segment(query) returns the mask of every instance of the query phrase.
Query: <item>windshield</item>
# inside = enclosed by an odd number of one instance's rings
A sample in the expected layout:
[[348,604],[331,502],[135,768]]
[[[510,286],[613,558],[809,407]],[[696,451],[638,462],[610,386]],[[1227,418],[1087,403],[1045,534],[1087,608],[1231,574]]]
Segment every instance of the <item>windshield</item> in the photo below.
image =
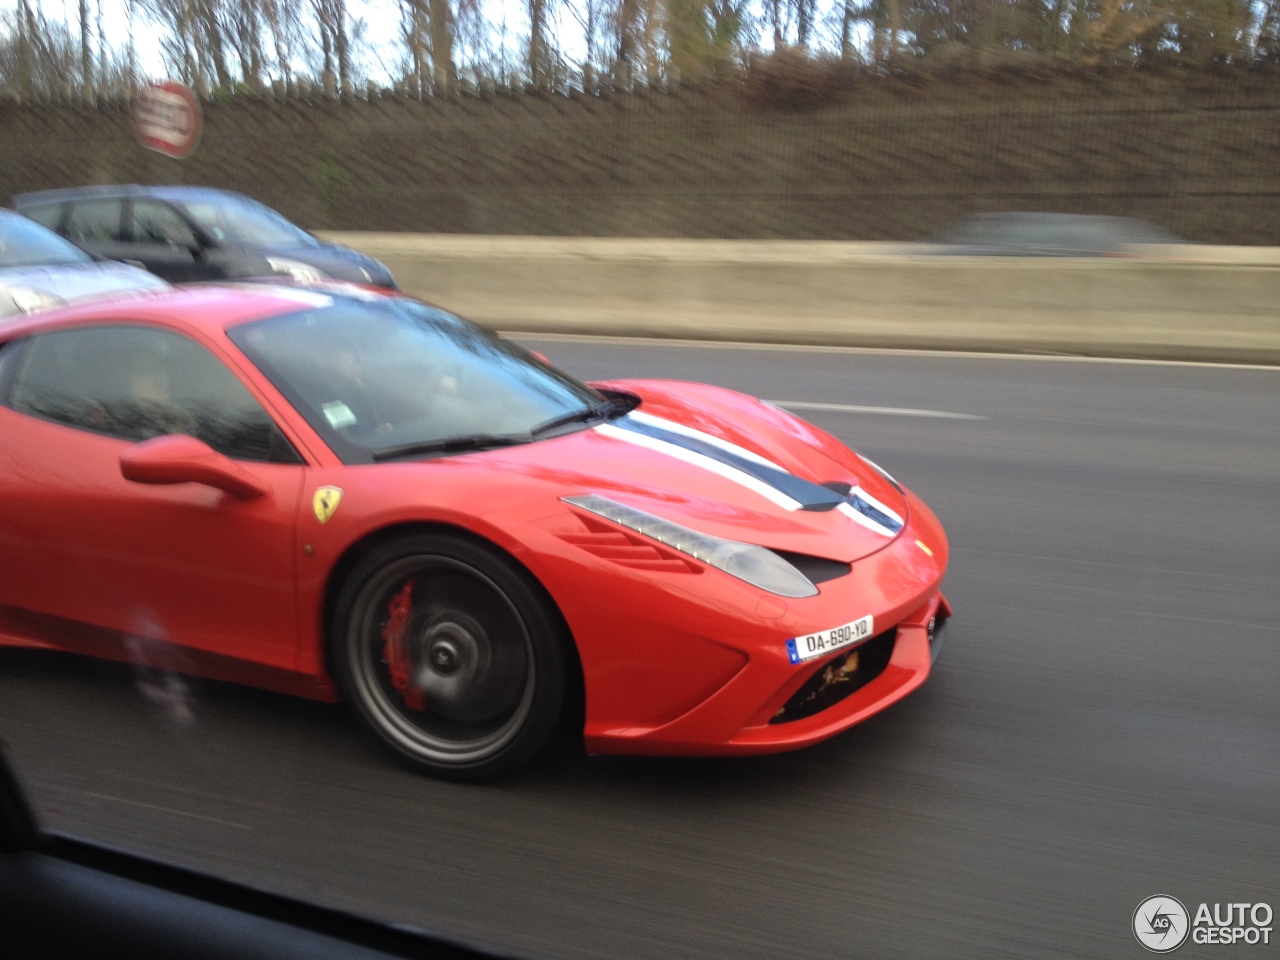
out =
[[183,205],[193,219],[217,240],[257,246],[314,246],[318,243],[312,236],[270,208],[247,198],[229,194],[203,197],[197,200],[184,200]]
[[603,398],[592,389],[537,361],[527,351],[442,311],[408,300],[362,300],[335,298],[327,306],[247,324],[229,332],[232,339],[288,399],[345,463],[367,463],[392,457],[448,453],[530,439],[549,424],[597,409]]
[[77,264],[93,261],[90,256],[44,227],[24,217],[0,211],[0,268],[46,265]]

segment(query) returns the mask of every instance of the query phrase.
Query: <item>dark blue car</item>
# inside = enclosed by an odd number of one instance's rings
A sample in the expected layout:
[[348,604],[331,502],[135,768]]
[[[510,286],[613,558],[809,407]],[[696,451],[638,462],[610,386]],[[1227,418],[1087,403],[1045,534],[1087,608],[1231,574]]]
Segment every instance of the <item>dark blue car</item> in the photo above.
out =
[[119,185],[61,189],[15,195],[14,206],[22,213],[63,236],[93,256],[138,265],[173,283],[284,275],[303,282],[329,278],[396,289],[396,282],[383,263],[341,245],[323,242],[268,207],[241,194],[206,187]]

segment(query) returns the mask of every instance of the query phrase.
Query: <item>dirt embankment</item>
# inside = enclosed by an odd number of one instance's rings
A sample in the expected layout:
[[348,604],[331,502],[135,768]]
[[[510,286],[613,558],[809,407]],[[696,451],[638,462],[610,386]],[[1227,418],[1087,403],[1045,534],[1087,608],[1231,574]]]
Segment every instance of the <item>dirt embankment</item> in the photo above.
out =
[[1280,72],[1253,69],[1233,71],[1046,73],[1019,71],[801,80],[760,77],[680,90],[566,96],[501,92],[424,102],[388,96],[346,101],[238,97],[206,104],[204,137],[194,157],[180,163],[142,150],[133,139],[126,106],[83,107],[0,103],[0,198],[27,190],[95,182],[190,182],[243,190],[312,228],[450,233],[888,240],[925,238],[964,212],[1013,209],[1130,214],[1153,220],[1185,238],[1210,243],[1280,245]]

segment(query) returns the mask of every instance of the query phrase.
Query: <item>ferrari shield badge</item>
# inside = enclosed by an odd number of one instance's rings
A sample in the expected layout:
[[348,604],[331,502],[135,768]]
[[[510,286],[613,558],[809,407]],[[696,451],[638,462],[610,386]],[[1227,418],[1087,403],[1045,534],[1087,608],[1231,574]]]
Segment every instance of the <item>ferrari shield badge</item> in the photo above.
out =
[[316,490],[313,499],[313,510],[318,521],[322,524],[327,523],[335,513],[342,499],[343,492],[340,488],[333,486],[322,486]]

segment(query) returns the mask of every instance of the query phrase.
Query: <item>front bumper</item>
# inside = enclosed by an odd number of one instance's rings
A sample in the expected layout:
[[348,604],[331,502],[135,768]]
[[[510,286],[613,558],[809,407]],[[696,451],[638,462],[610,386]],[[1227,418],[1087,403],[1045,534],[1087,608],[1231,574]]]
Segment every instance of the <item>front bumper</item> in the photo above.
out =
[[[912,496],[910,519],[902,533],[882,550],[855,563],[849,575],[821,585],[818,597],[787,601],[742,589],[731,599],[726,595],[692,604],[693,590],[636,605],[629,611],[631,643],[597,662],[592,638],[577,632],[587,683],[586,747],[590,753],[665,755],[747,755],[797,749],[832,737],[905,697],[927,679],[940,642],[939,627],[952,613],[940,587],[949,555],[944,532],[925,504]],[[788,658],[785,640],[845,623],[868,614],[874,615],[874,637],[795,665]],[[654,664],[674,658],[683,659],[683,667],[660,674]],[[721,575],[708,572],[697,577],[670,579],[677,584],[707,580]],[[817,701],[807,700],[814,687],[823,687]],[[848,654],[859,649],[855,670]],[[649,712],[648,703],[662,704],[663,710]],[[616,609],[630,605],[620,597]],[[654,610],[669,613],[660,620]]]
[[872,679],[830,705],[810,715],[789,721],[777,716],[812,678],[847,658],[849,651],[840,650],[805,668],[792,667],[789,675],[781,674],[776,665],[754,660],[702,704],[675,720],[652,729],[637,728],[585,733],[589,753],[708,756],[764,754],[802,748],[831,738],[904,698],[928,679],[933,660],[928,625],[931,619],[950,616],[950,607],[942,593],[935,590],[921,606],[891,629],[892,647],[887,662]]

